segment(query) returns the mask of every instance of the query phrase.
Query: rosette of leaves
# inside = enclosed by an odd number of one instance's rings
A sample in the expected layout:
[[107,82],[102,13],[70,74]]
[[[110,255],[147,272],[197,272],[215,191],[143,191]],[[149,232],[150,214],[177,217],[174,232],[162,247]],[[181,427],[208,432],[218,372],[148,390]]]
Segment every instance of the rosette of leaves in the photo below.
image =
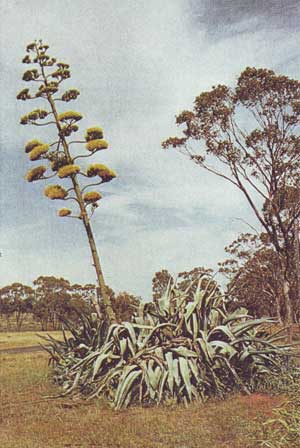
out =
[[111,402],[116,410],[135,402],[158,404],[167,401],[187,403],[196,400],[205,401],[208,397],[216,395],[222,397],[236,389],[250,394],[254,388],[258,378],[276,374],[281,365],[281,359],[289,353],[289,346],[278,344],[283,335],[278,334],[268,335],[265,330],[267,325],[274,322],[269,319],[252,319],[244,309],[228,314],[224,301],[215,282],[202,279],[191,300],[192,283],[184,290],[177,289],[176,285],[170,286],[162,297],[154,303],[142,304],[139,311],[139,315],[134,321],[110,325],[104,341],[102,338],[98,346],[86,344],[85,352],[71,349],[69,341],[59,342],[50,342],[50,352],[55,364],[56,379],[64,388],[62,395],[77,394],[89,397],[104,397]]

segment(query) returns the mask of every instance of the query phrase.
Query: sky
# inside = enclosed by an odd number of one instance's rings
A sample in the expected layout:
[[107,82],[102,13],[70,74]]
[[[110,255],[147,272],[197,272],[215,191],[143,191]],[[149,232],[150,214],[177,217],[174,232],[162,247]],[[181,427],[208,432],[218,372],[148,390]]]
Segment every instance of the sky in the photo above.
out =
[[300,0],[110,0],[0,0],[1,9],[0,50],[1,75],[0,184],[0,287],[18,281],[29,284],[40,275],[54,275],[82,284],[96,281],[85,233],[81,221],[57,218],[60,201],[50,201],[43,194],[45,182],[27,183],[24,178],[27,170],[32,168],[24,151],[25,142],[33,138],[55,140],[54,130],[19,125],[19,117],[35,108],[34,103],[16,101],[16,94],[27,86],[22,80],[22,74],[28,67],[21,62],[27,44],[38,37],[50,45],[50,54],[70,64],[72,78],[65,83],[65,88],[78,88],[81,93],[77,101],[68,104],[68,108],[81,112],[85,118],[80,122],[81,136],[87,127],[101,125],[111,148],[96,155],[93,161],[107,164],[118,173],[118,178],[102,187],[103,199],[93,218],[92,223],[106,281],[116,291],[127,291],[147,299],[151,299],[151,281],[155,272],[165,267],[173,274],[199,266],[217,268],[217,263],[227,257],[223,249],[241,232],[250,231],[244,221],[259,228],[243,198],[231,185],[196,166],[175,151],[161,149],[161,141],[180,132],[175,125],[175,116],[182,110],[192,108],[194,97],[218,83],[233,85],[241,71],[248,66],[264,67],[297,79],[299,66],[299,32]]

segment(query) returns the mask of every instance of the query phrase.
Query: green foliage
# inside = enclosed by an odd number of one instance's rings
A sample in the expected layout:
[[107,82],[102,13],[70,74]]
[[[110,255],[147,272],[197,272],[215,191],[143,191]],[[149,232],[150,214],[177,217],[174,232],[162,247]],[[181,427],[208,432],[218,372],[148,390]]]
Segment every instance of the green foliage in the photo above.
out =
[[267,448],[299,448],[300,432],[300,368],[295,366],[291,368],[286,367],[285,371],[273,379],[273,381],[261,385],[269,390],[287,394],[288,396],[284,403],[280,407],[273,410],[273,417],[263,422],[260,422],[255,432],[249,435],[256,447]]
[[63,395],[71,393],[82,394],[90,397],[103,396],[111,402],[115,409],[126,407],[132,402],[159,403],[166,401],[183,402],[187,403],[193,400],[206,400],[209,396],[216,395],[223,397],[230,391],[239,390],[249,393],[254,390],[257,379],[273,373],[280,369],[280,360],[289,350],[288,346],[280,346],[276,343],[278,336],[267,336],[261,330],[262,326],[272,322],[268,319],[252,319],[242,310],[228,314],[225,307],[223,297],[219,294],[216,283],[200,281],[191,301],[189,294],[195,283],[191,281],[185,290],[176,289],[176,285],[168,288],[163,296],[154,303],[141,304],[138,316],[130,323],[113,324],[107,329],[107,333],[97,346],[82,341],[82,336],[76,341],[71,341],[73,345],[83,344],[80,351],[70,347],[70,341],[58,342],[49,341],[51,346],[50,352],[55,363],[56,380],[64,387]]

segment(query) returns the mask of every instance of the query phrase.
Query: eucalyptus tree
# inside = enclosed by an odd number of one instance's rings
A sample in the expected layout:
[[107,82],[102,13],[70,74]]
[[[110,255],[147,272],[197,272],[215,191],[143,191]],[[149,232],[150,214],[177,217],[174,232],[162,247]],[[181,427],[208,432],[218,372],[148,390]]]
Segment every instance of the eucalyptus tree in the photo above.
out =
[[0,312],[6,316],[7,326],[9,326],[9,321],[10,317],[14,316],[15,320],[16,326],[17,331],[20,331],[26,314],[28,315],[32,312],[33,298],[33,290],[30,286],[24,285],[21,283],[13,283],[13,284],[5,286],[0,289]]
[[178,115],[176,121],[179,126],[183,126],[183,135],[169,138],[163,143],[163,147],[177,149],[200,167],[220,177],[235,186],[243,195],[263,229],[268,236],[280,260],[283,282],[282,286],[286,311],[286,324],[291,327],[293,316],[291,302],[291,279],[295,242],[295,226],[300,215],[300,141],[299,128],[300,106],[300,81],[276,74],[272,70],[247,67],[240,75],[234,88],[223,85],[214,86],[210,91],[204,92],[195,98],[193,110],[186,110]]
[[[73,218],[81,220],[86,232],[99,287],[103,301],[107,319],[111,322],[115,322],[115,314],[107,292],[99,256],[95,242],[90,220],[102,197],[101,192],[89,188],[93,186],[98,186],[111,181],[116,175],[115,171],[100,163],[92,163],[86,168],[80,163],[95,155],[95,154],[108,148],[108,143],[103,137],[103,131],[101,127],[91,127],[86,130],[84,138],[74,139],[73,134],[79,130],[78,122],[83,118],[82,114],[73,110],[58,110],[58,105],[71,102],[76,99],[80,93],[76,88],[62,90],[62,84],[71,77],[69,65],[63,62],[59,62],[53,57],[48,54],[49,46],[44,44],[41,40],[36,40],[28,45],[22,62],[31,66],[23,75],[23,81],[33,84],[33,88],[24,88],[17,94],[17,99],[25,101],[32,100],[40,104],[42,102],[47,104],[46,108],[37,108],[22,116],[20,121],[21,125],[32,125],[36,127],[51,126],[56,130],[54,141],[45,142],[35,138],[25,144],[25,151],[31,162],[41,161],[48,162],[48,164],[38,165],[28,171],[26,178],[28,182],[33,182],[55,178],[59,178],[63,183],[50,184],[46,186],[44,193],[50,200],[71,201],[76,207],[75,212],[67,207],[59,208],[58,216],[64,218]],[[78,145],[84,146],[84,153],[77,151]],[[99,305],[95,303],[98,314],[101,314]],[[63,182],[69,181],[69,187]]]

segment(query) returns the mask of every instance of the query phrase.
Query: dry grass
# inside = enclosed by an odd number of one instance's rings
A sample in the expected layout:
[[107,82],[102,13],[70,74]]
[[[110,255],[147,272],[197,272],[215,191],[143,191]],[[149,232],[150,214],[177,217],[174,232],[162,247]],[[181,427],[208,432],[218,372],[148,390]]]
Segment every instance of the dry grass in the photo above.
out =
[[270,415],[272,408],[280,403],[282,399],[256,394],[250,397],[237,396],[221,402],[210,402],[203,405],[192,405],[188,407],[132,408],[125,411],[113,411],[98,401],[90,402],[78,402],[67,399],[45,400],[42,396],[55,393],[56,389],[50,382],[47,364],[48,358],[45,353],[34,353],[32,354],[13,354],[0,356],[0,428],[0,444],[1,448],[92,448],[175,448],[243,448],[251,446],[246,435],[255,425],[254,420],[257,415]]
[[53,331],[45,332],[39,331],[37,332],[27,331],[25,332],[0,332],[0,352],[2,348],[3,349],[13,348],[20,347],[26,347],[38,345],[44,341],[38,336],[44,336],[48,334],[59,340],[63,340],[63,336],[61,331]]

